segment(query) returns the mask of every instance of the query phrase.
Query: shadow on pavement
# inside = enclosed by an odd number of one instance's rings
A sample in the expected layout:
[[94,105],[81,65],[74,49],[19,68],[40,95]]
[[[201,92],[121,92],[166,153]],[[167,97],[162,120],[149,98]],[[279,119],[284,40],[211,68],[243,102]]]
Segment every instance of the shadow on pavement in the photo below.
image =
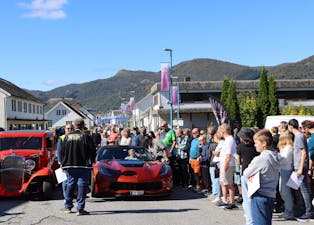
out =
[[89,214],[91,215],[95,215],[112,214],[123,214],[127,213],[130,214],[137,213],[135,214],[142,213],[140,214],[146,213],[150,213],[148,214],[155,213],[174,213],[190,211],[194,210],[198,210],[200,209],[189,208],[185,208],[183,209],[152,209],[134,210],[116,210],[110,211],[112,210],[98,211],[93,211]]
[[[12,198],[0,198],[0,217],[5,216],[12,215],[16,215],[25,214],[23,213],[8,213],[9,210],[25,203],[27,201],[25,200],[20,198],[12,197],[14,198],[10,197]],[[1,219],[0,222],[1,224]]]
[[200,193],[197,193],[191,190],[185,190],[180,187],[175,187],[172,193],[167,196],[148,196],[150,197],[144,196],[137,196],[123,197],[119,197],[113,198],[115,197],[109,197],[101,198],[103,197],[97,198],[91,198],[86,201],[91,202],[95,202],[114,201],[159,201],[178,200],[197,199],[205,198],[209,197],[205,195]]

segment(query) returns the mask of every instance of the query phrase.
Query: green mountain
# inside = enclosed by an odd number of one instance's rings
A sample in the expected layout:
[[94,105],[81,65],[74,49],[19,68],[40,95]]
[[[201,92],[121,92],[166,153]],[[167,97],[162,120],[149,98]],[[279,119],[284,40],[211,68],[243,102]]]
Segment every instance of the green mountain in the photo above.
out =
[[[150,92],[150,88],[157,82],[160,82],[160,72],[135,71],[121,70],[116,74],[108,79],[101,79],[79,84],[72,84],[60,87],[46,92],[40,91],[36,91],[26,90],[40,99],[45,101],[51,98],[73,98],[83,105],[88,108],[95,108],[100,112],[105,112],[111,109],[118,109],[123,97],[127,102],[131,95],[135,95],[136,102]],[[173,67],[173,76],[179,77],[180,81],[189,79],[192,81],[210,81],[223,80],[225,76],[233,80],[252,80],[259,79],[260,71],[261,67],[250,67],[212,59],[195,59],[182,62]],[[314,77],[314,56],[295,63],[287,63],[265,68],[268,72],[274,75],[276,79],[308,79]],[[136,91],[133,93],[130,91]]]

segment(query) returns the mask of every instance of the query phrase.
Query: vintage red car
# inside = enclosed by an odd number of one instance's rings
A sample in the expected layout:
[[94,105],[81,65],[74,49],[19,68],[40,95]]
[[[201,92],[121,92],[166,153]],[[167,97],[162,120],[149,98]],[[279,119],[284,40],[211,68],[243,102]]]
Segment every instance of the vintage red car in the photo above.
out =
[[[96,161],[93,166],[91,182],[91,193],[92,197],[110,197],[133,196],[156,196],[169,195],[172,191],[173,186],[172,177],[172,172],[170,166],[159,161],[154,160],[151,154],[145,148],[125,146],[104,146],[99,149],[96,157]],[[133,149],[134,153],[134,157],[129,157],[130,149]]]
[[0,132],[0,196],[11,197],[16,196],[20,196],[24,194],[31,194],[31,196],[35,196],[41,199],[46,199],[50,197],[53,189],[57,184],[54,173],[54,170],[57,165],[55,160],[56,156],[56,148],[54,134],[50,131],[44,131],[22,130],[20,131],[10,131]]

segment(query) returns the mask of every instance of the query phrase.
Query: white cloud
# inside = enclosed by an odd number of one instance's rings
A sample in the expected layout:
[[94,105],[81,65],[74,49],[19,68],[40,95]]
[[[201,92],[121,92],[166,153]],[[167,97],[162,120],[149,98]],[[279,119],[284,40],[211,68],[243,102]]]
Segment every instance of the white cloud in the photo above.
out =
[[62,19],[66,17],[66,13],[64,12],[63,7],[69,2],[66,0],[33,0],[29,3],[22,2],[18,4],[21,7],[29,11],[23,14],[24,17],[31,18],[52,19]]
[[48,87],[55,86],[53,87],[58,86],[62,86],[68,84],[68,82],[60,80],[48,80],[41,82],[46,86],[50,86]]

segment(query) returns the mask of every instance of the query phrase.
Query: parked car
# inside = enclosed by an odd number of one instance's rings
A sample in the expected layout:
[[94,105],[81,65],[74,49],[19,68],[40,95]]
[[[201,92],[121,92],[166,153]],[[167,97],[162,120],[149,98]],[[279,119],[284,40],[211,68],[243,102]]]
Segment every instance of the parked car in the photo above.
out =
[[26,194],[30,194],[34,197],[37,197],[41,199],[48,199],[51,195],[53,189],[57,184],[53,170],[57,168],[56,155],[56,148],[54,134],[50,131],[26,131],[22,130],[20,131],[8,131],[0,132],[0,196],[8,197],[19,196]]
[[96,157],[96,161],[93,166],[91,181],[91,193],[92,197],[101,197],[138,196],[156,196],[169,195],[171,192],[173,187],[172,176],[172,172],[170,166],[162,162],[154,160],[151,154],[145,148],[125,146],[104,146],[99,149]]

